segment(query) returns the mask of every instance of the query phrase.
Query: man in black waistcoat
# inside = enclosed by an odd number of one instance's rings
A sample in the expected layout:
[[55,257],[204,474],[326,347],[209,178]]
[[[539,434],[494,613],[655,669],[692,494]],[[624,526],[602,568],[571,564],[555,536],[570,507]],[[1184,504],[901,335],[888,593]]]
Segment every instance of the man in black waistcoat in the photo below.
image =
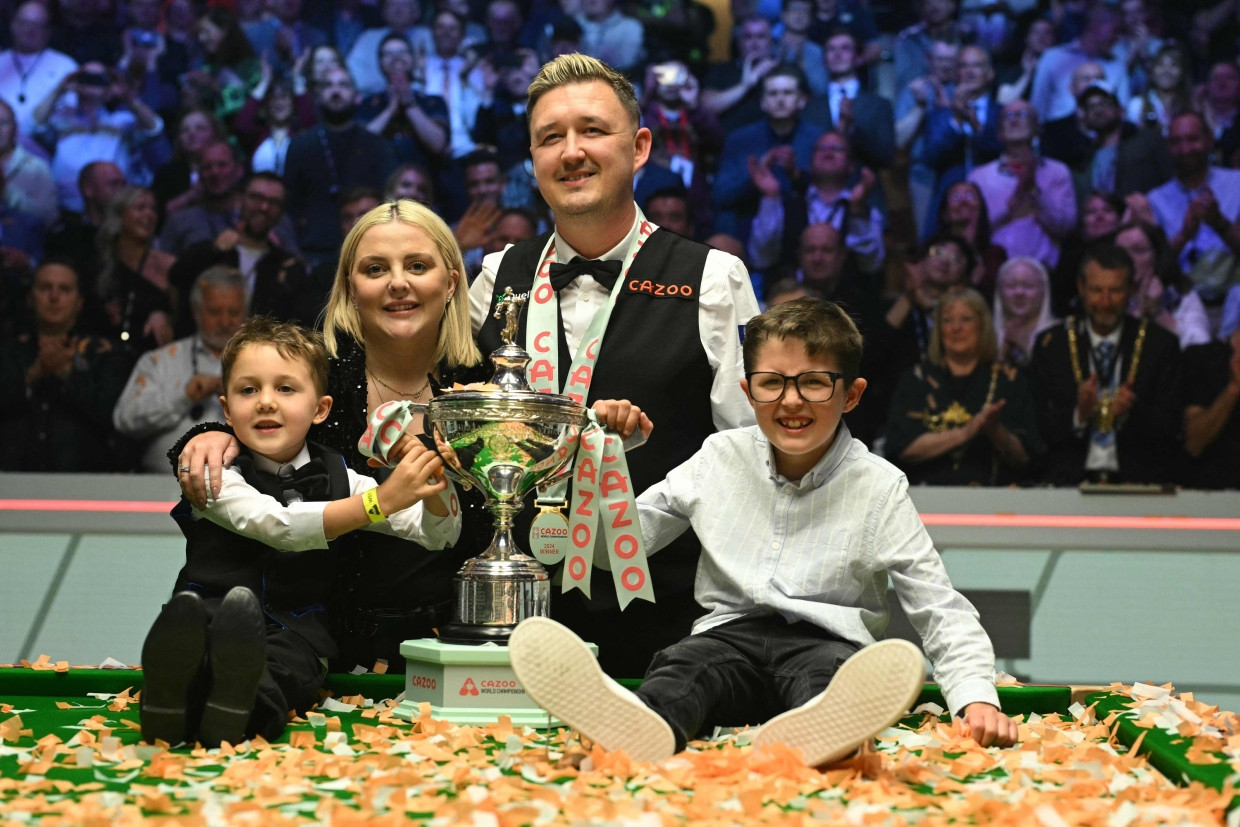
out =
[[[610,398],[631,400],[650,416],[656,426],[647,444],[627,456],[634,489],[638,494],[692,455],[713,431],[752,423],[752,414],[739,384],[743,374],[740,347],[740,328],[758,309],[746,268],[737,258],[650,225],[633,201],[633,176],[649,157],[650,130],[639,127],[639,108],[630,82],[603,63],[579,54],[567,54],[546,64],[530,87],[528,107],[534,170],[541,194],[555,214],[556,230],[487,257],[471,289],[473,323],[483,354],[500,345],[500,325],[491,315],[494,297],[510,285],[517,294],[530,292],[541,263],[550,257],[557,272],[548,341],[558,341],[558,390],[564,390],[575,357],[597,312],[606,313],[613,292],[615,301],[606,322],[584,404]],[[552,596],[552,615],[598,645],[603,668],[613,675],[642,676],[654,652],[684,637],[701,610],[692,597],[699,548],[698,540],[690,534],[650,559],[650,574],[657,602],[633,601],[621,614],[609,572],[595,572],[588,601],[577,591]],[[525,347],[535,301],[527,304],[516,341]],[[526,507],[517,534],[524,546],[533,507]],[[581,266],[558,267],[577,257],[587,260]]]
[[[326,396],[328,357],[320,335],[259,316],[243,324],[221,354],[224,412],[243,450],[231,468],[224,470],[219,495],[198,512],[183,498],[172,513],[186,538],[186,564],[178,575],[173,597],[163,608],[144,641],[142,657],[145,679],[141,708],[142,733],[145,741],[195,742],[213,747],[257,734],[270,740],[282,734],[290,710],[303,713],[317,702],[328,658],[337,653],[327,618],[341,539],[358,527],[378,530],[437,548],[455,543],[461,526],[439,495],[447,489],[439,456],[418,444],[381,485],[350,470],[339,453],[305,439],[310,426],[327,418],[333,398]],[[183,482],[191,470],[184,465],[177,469]]]

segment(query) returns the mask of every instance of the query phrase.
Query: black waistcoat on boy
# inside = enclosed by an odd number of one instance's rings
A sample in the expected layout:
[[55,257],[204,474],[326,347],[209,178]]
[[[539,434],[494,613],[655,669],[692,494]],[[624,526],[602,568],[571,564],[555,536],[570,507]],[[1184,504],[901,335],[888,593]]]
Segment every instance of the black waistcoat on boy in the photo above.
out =
[[[258,596],[269,623],[275,623],[297,634],[309,643],[320,657],[334,656],[336,646],[328,630],[327,611],[336,575],[337,541],[333,541],[332,548],[292,552],[275,550],[258,541],[237,534],[206,519],[194,519],[188,502],[183,498],[171,512],[186,538],[186,563],[178,576],[174,591],[191,590],[208,600],[222,598],[233,586],[246,586]],[[350,489],[346,466],[342,455],[315,443],[307,442],[310,457],[321,459],[327,468],[329,484],[325,502],[348,497]],[[285,505],[282,484],[275,475],[257,470],[248,451],[243,448],[234,466],[255,489]]]
[[[649,415],[655,426],[648,443],[626,455],[635,494],[664,479],[669,471],[692,456],[715,429],[710,402],[713,374],[700,339],[698,302],[708,247],[660,229],[647,238],[627,275],[606,329],[586,405],[601,399],[629,399]],[[586,639],[599,643],[603,667],[616,676],[635,677],[643,674],[652,653],[686,636],[693,618],[703,613],[693,599],[693,585],[700,545],[690,531],[649,560],[656,604],[634,601],[619,615],[611,572],[595,570],[591,585],[592,599],[586,604],[578,590],[563,596],[556,588],[552,601],[552,615],[576,628]],[[548,234],[513,246],[504,255],[496,276],[495,295],[510,285],[517,294],[529,292]],[[484,356],[501,345],[499,322],[489,315],[477,337]],[[560,382],[562,388],[573,359],[557,312]],[[528,546],[528,526],[535,510],[531,501],[519,515],[515,536],[522,547]],[[516,342],[524,346],[527,314],[523,315]],[[610,644],[606,636],[614,631],[616,640]]]

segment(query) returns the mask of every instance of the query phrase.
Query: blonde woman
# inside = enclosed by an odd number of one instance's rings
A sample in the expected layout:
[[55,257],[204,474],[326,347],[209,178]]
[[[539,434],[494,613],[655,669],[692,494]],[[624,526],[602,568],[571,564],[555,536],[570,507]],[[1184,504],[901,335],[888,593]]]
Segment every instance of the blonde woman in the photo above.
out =
[[[416,202],[404,200],[381,204],[363,215],[345,238],[323,320],[323,334],[330,358],[328,390],[334,401],[328,419],[310,430],[310,438],[340,452],[354,470],[382,479],[388,470],[370,468],[356,446],[366,428],[368,412],[391,400],[426,402],[443,386],[486,379],[489,373],[472,339],[462,254],[448,226],[433,212]],[[359,664],[369,667],[382,657],[396,670],[404,667],[398,649],[401,640],[430,635],[433,627],[449,620],[453,578],[462,561],[485,546],[486,521],[479,509],[469,508],[457,550],[428,551],[384,535],[368,535],[339,558],[337,606],[333,633],[341,649],[336,665],[349,670]],[[187,497],[194,503],[205,503],[204,464],[209,470],[211,487],[218,490],[220,469],[237,455],[236,441],[219,426],[205,426],[204,430],[168,453],[180,470],[178,476]]]
[[935,309],[927,364],[915,366],[902,377],[893,395],[887,429],[887,456],[905,471],[911,484],[964,485],[999,485],[1024,480],[1032,462],[1044,449],[1037,430],[1032,396],[1020,370],[998,361],[997,336],[984,298],[974,289],[957,287],[947,291]]

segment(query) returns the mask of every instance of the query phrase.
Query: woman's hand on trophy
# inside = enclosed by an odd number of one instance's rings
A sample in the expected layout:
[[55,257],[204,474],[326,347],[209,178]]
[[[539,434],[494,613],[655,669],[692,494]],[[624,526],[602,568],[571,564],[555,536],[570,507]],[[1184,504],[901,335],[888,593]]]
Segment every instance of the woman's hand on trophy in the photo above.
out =
[[599,400],[593,404],[592,409],[599,424],[618,433],[625,441],[640,429],[642,443],[649,436],[653,429],[653,424],[647,415],[642,412],[640,408],[628,400]]

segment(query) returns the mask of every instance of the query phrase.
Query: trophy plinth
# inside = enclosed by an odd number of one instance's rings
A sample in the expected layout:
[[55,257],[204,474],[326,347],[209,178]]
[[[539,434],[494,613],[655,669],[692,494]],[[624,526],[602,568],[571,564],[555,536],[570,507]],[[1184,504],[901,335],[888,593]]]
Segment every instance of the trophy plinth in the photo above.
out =
[[587,420],[585,408],[568,397],[531,391],[525,376],[530,355],[513,342],[520,299],[508,296],[496,312],[507,314],[503,332],[504,344],[491,355],[496,371],[487,389],[448,391],[427,404],[427,420],[444,460],[448,475],[465,487],[477,487],[484,495],[486,506],[495,518],[495,532],[490,545],[480,556],[468,560],[458,572],[453,621],[440,628],[440,639],[450,643],[504,642],[516,624],[527,617],[549,615],[550,579],[543,565],[517,547],[512,535],[513,520],[530,490],[553,483],[562,476],[574,456],[580,433]]

